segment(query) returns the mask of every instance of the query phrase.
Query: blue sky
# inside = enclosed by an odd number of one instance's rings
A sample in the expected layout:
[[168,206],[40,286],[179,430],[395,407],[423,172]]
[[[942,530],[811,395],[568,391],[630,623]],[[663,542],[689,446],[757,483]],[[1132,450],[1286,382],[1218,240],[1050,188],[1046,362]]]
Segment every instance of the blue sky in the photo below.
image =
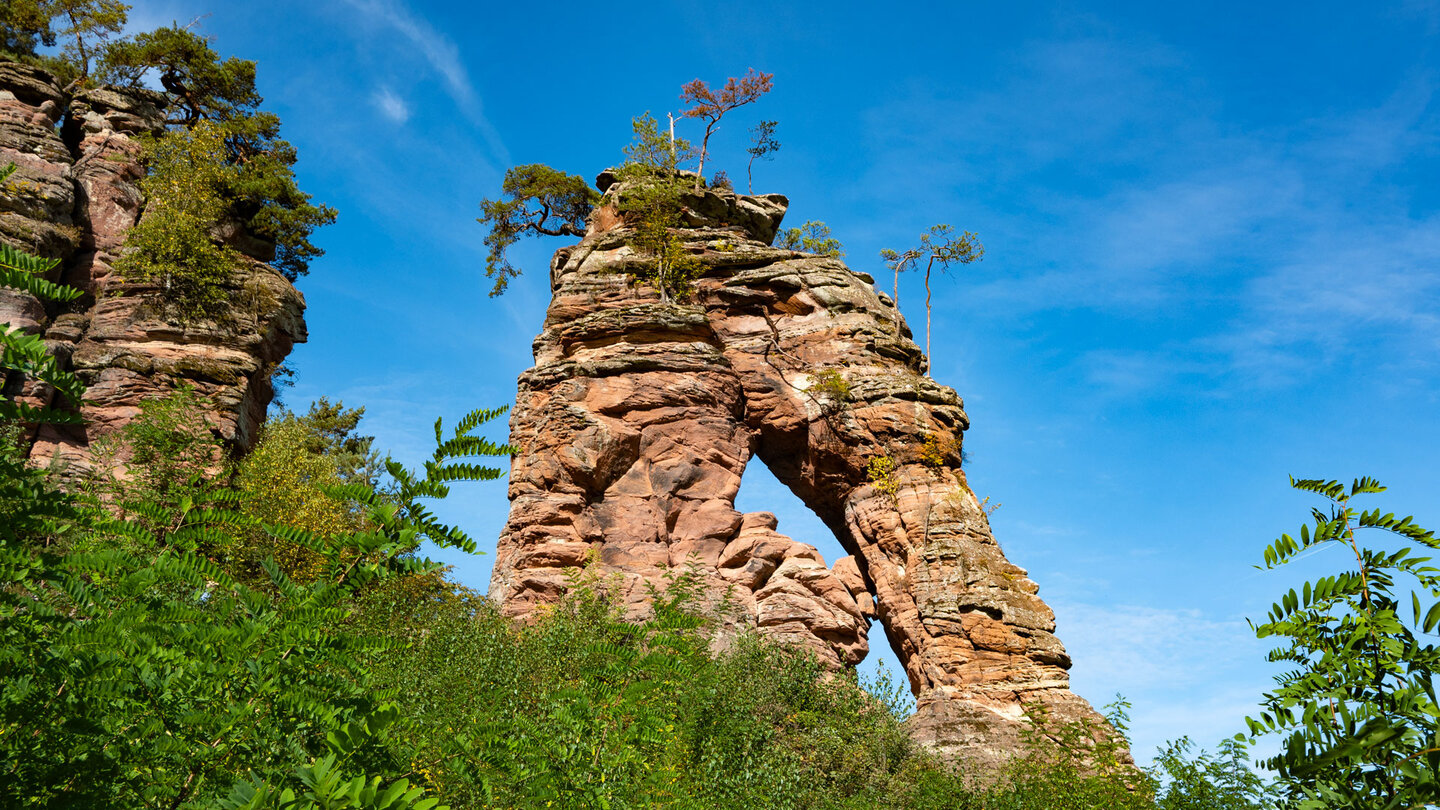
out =
[[[715,166],[743,179],[745,130],[761,118],[778,119],[779,155],[756,169],[756,191],[788,194],[791,224],[821,218],[845,244],[851,266],[883,277],[877,251],[907,246],[940,221],[980,233],[987,258],[936,285],[934,376],[962,393],[971,417],[969,478],[979,494],[1004,504],[992,521],[1005,552],[1039,582],[1074,660],[1074,689],[1098,704],[1121,692],[1133,702],[1135,751],[1145,761],[1162,741],[1187,734],[1206,746],[1241,729],[1272,673],[1246,624],[1296,579],[1345,564],[1338,552],[1316,554],[1291,573],[1256,572],[1262,546],[1307,518],[1311,498],[1289,491],[1286,477],[1378,477],[1392,489],[1375,504],[1439,525],[1440,398],[1440,3],[954,4],[793,3],[549,4],[342,0],[232,2],[137,0],[136,27],[197,18],[222,53],[258,60],[261,91],[300,151],[302,185],[341,213],[316,239],[329,252],[303,281],[312,340],[293,355],[300,382],[286,397],[297,407],[322,394],[367,407],[367,426],[397,458],[418,459],[434,418],[510,402],[548,301],[546,265],[559,240],[522,245],[515,257],[527,272],[503,299],[488,299],[477,201],[496,194],[507,166],[540,161],[587,177],[618,161],[633,115],[679,110],[679,86],[697,76],[713,83],[752,67],[775,74],[775,92],[726,119],[712,145]],[[781,529],[835,556],[839,548],[787,492],[759,469],[747,472],[740,507],[777,511]],[[491,549],[507,508],[500,485],[459,491],[445,510]],[[484,588],[489,556],[453,560],[460,580]],[[913,326],[924,319],[919,277],[904,280],[901,302]]]

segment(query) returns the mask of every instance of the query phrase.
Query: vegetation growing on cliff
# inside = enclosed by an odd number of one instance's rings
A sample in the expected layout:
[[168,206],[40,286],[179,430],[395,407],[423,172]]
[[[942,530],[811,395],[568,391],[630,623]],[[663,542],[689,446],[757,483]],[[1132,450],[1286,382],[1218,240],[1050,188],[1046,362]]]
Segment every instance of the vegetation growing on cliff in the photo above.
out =
[[705,127],[698,159],[697,175],[694,182],[694,189],[698,191],[701,187],[709,141],[725,114],[739,107],[756,102],[759,98],[773,89],[773,74],[757,73],[751,68],[742,78],[730,77],[723,86],[717,89],[710,88],[707,83],[697,78],[683,86],[681,100],[691,106],[682,112],[685,117],[705,120]]
[[931,272],[937,267],[948,272],[951,266],[956,264],[967,265],[980,260],[984,257],[984,248],[976,234],[966,231],[956,236],[953,226],[942,224],[933,226],[919,237],[919,245],[901,252],[890,249],[883,250],[880,255],[882,259],[895,274],[896,334],[899,334],[899,274],[924,260],[924,282],[926,293],[926,338],[925,355],[933,367],[931,339]]
[[188,29],[170,25],[113,43],[106,50],[99,77],[104,81],[139,88],[152,79],[164,88],[166,120],[172,131],[162,139],[181,134],[205,121],[220,135],[224,151],[212,156],[227,217],[237,220],[249,235],[276,245],[270,264],[292,281],[308,272],[310,262],[324,253],[309,240],[314,230],[335,220],[335,210],[315,203],[297,184],[293,168],[298,156],[294,146],[280,138],[280,120],[275,114],[259,109],[263,100],[256,88],[256,63],[232,57],[222,59],[205,38]]
[[[146,183],[147,207],[160,206],[159,222],[136,234],[126,247],[135,255],[129,271],[146,280],[158,279],[190,290],[176,302],[173,314],[192,319],[209,313],[227,260],[211,233],[230,221],[250,237],[274,245],[272,256],[260,249],[259,256],[292,281],[308,272],[309,263],[324,253],[309,239],[316,228],[334,222],[336,211],[316,203],[298,187],[293,168],[298,155],[292,145],[280,137],[280,119],[261,109],[254,62],[232,57],[222,58],[192,26],[171,25],[116,40],[127,21],[129,6],[116,0],[14,0],[0,9],[0,50],[13,57],[40,63],[71,83],[70,87],[108,85],[137,88],[160,85],[168,132],[147,150],[147,167],[164,176]],[[165,189],[179,178],[187,192],[203,191],[203,205],[165,196]],[[188,152],[189,169],[204,178],[186,181],[170,162],[176,152]],[[59,54],[41,53],[40,48],[62,46]],[[177,223],[178,209],[184,209],[185,224]],[[165,145],[170,138],[184,143]]]
[[146,213],[126,235],[126,250],[117,261],[114,269],[128,282],[157,288],[156,307],[165,314],[182,321],[218,318],[230,309],[231,296],[226,287],[231,281],[239,257],[233,249],[212,239],[211,233],[228,210],[224,189],[234,170],[225,159],[225,132],[205,120],[192,128],[176,131],[146,144],[145,155],[148,170],[140,185],[147,199]]
[[495,199],[481,199],[482,216],[476,220],[489,227],[484,242],[490,248],[486,264],[486,275],[494,280],[491,297],[503,294],[513,278],[522,272],[508,261],[507,250],[526,235],[583,236],[585,220],[600,195],[583,178],[563,173],[542,164],[531,164],[507,170],[502,186],[502,197]]
[[791,250],[804,252],[837,259],[844,257],[843,244],[833,236],[829,227],[823,221],[809,220],[797,228],[791,228],[780,231],[777,235],[774,243],[776,247]]
[[[709,140],[726,113],[757,100],[773,86],[772,74],[756,74],[753,69],[740,79],[732,78],[716,91],[698,78],[682,87],[682,100],[691,106],[682,115],[707,121],[700,148],[674,133],[675,118],[672,114],[668,133],[661,133],[658,122],[648,111],[632,120],[633,140],[623,150],[625,157],[616,177],[628,188],[615,202],[618,210],[636,231],[633,243],[646,259],[633,265],[632,279],[653,284],[665,302],[685,297],[703,267],[685,248],[683,242],[673,231],[685,206],[681,198],[687,187],[698,193],[705,184],[703,174]],[[499,199],[481,199],[482,215],[476,220],[487,228],[484,242],[489,248],[485,273],[495,281],[489,296],[501,295],[521,272],[508,261],[507,250],[526,235],[583,236],[585,219],[601,197],[584,179],[541,164],[514,167],[506,172]],[[763,121],[755,134],[746,175],[757,157],[768,159],[780,145],[772,138],[776,121]],[[727,175],[719,170],[710,187],[733,190]],[[830,255],[838,255],[839,242],[832,239],[820,247]],[[686,169],[693,161],[697,169],[692,173]]]

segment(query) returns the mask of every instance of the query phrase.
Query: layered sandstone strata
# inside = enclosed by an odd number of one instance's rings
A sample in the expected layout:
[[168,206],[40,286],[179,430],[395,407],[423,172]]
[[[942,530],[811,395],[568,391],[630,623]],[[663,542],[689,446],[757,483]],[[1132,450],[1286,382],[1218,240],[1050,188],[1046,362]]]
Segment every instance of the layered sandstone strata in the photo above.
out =
[[[716,601],[736,608],[740,623],[809,647],[837,668],[864,657],[869,620],[883,621],[918,699],[915,736],[948,755],[995,765],[1018,749],[1026,705],[1043,707],[1055,721],[1104,721],[1067,687],[1069,660],[1056,635],[1053,615],[1024,571],[1005,559],[961,467],[961,445],[968,420],[957,393],[925,376],[925,359],[890,298],[839,260],[771,247],[788,200],[708,191],[687,194],[683,240],[706,268],[689,303],[665,304],[650,286],[628,282],[624,271],[648,260],[631,245],[632,230],[613,204],[624,190],[607,172],[598,182],[605,196],[580,244],[558,250],[551,265],[553,298],[535,349],[535,366],[520,377],[509,441],[518,448],[510,479],[511,514],[499,544],[490,593],[510,615],[525,616],[562,595],[576,567],[590,562],[617,583],[631,613],[643,616],[655,585],[682,565],[694,569]],[[753,454],[823,520],[851,555],[828,568],[815,550],[776,533],[772,515],[737,513],[733,500]]]
[[[58,464],[64,477],[79,478],[95,463],[91,443],[123,427],[139,413],[139,402],[168,394],[181,384],[192,385],[209,405],[208,419],[219,436],[240,447],[250,446],[272,397],[271,372],[306,335],[303,297],[285,278],[266,264],[268,247],[238,233],[225,235],[244,254],[231,291],[232,308],[221,321],[179,325],[157,315],[152,290],[124,285],[110,273],[129,229],[144,213],[144,201],[138,187],[140,136],[162,131],[161,96],[144,90],[90,89],[71,95],[46,71],[18,63],[0,61],[0,165],[14,163],[18,167],[0,194],[0,239],[35,254],[62,260],[54,279],[85,290],[85,297],[70,305],[45,304],[24,293],[0,289],[0,324],[42,335],[52,350],[86,383],[82,426],[43,426],[32,439],[31,458],[38,464]],[[31,381],[7,379],[5,393],[38,404],[50,403],[54,393]]]

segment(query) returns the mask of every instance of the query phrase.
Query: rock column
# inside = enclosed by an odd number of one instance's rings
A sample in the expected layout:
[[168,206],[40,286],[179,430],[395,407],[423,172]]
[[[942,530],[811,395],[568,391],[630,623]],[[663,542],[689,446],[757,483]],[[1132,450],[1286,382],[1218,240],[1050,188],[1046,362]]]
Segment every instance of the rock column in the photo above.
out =
[[[1054,721],[1104,721],[1068,688],[1069,659],[1055,634],[1054,617],[1025,571],[1005,559],[961,467],[961,447],[968,420],[956,392],[924,376],[924,359],[894,305],[869,277],[834,259],[770,247],[788,201],[778,195],[755,197],[705,191],[687,195],[682,239],[706,268],[690,304],[663,304],[650,286],[631,284],[623,271],[646,259],[629,244],[633,232],[614,207],[613,177],[600,176],[604,197],[581,244],[558,251],[551,267],[553,299],[535,346],[536,366],[521,376],[510,441],[521,449],[512,466],[510,519],[499,543],[491,593],[510,615],[525,616],[562,596],[574,571],[588,560],[618,579],[630,612],[642,615],[664,575],[687,563],[705,579],[710,595],[736,608],[737,622],[809,647],[834,666],[852,665],[865,655],[868,620],[883,621],[917,696],[914,735],[944,753],[984,766],[998,764],[1018,750],[1026,705],[1042,707]],[[828,569],[814,549],[774,533],[773,515],[740,515],[733,507],[741,476],[752,452],[826,523],[851,555]]]
[[[180,385],[193,385],[209,407],[207,417],[219,437],[242,449],[251,445],[273,394],[270,373],[306,335],[303,296],[267,263],[274,248],[235,232],[229,241],[243,254],[231,281],[233,305],[222,322],[175,324],[155,314],[154,291],[123,283],[110,273],[128,231],[144,214],[139,137],[164,131],[163,96],[143,89],[92,88],[70,97],[50,73],[21,63],[0,61],[0,165],[15,163],[18,169],[0,193],[0,239],[36,255],[63,260],[54,279],[79,288],[87,295],[70,306],[43,303],[26,294],[0,289],[0,322],[43,336],[52,351],[86,383],[81,426],[41,426],[32,439],[30,458],[36,465],[56,465],[62,478],[81,482],[96,463],[92,443],[119,430],[138,414],[141,401],[164,396]],[[4,393],[47,405],[55,395],[39,383],[7,379]]]

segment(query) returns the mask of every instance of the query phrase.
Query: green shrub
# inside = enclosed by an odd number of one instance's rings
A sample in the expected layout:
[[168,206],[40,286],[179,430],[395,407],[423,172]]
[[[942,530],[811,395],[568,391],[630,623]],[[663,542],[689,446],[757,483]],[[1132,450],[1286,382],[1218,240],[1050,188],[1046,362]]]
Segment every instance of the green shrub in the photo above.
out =
[[832,369],[824,369],[811,374],[812,382],[808,390],[813,395],[825,397],[821,402],[822,413],[832,414],[841,410],[853,401],[852,390],[847,380],[839,371]]
[[169,132],[146,143],[144,157],[148,170],[140,184],[147,200],[143,216],[126,234],[125,249],[114,268],[124,281],[156,288],[152,299],[159,313],[182,322],[221,318],[231,309],[228,291],[238,260],[236,252],[211,237],[228,208],[222,192],[237,170],[227,164],[225,133],[219,126],[202,120],[190,128]]
[[774,244],[779,248],[833,258],[843,258],[845,254],[841,242],[832,236],[830,228],[823,221],[807,221],[799,227],[781,230],[777,235]]
[[871,458],[867,465],[867,477],[877,490],[889,496],[892,500],[897,498],[900,485],[900,480],[897,474],[897,465],[894,459],[888,455],[883,454]]

